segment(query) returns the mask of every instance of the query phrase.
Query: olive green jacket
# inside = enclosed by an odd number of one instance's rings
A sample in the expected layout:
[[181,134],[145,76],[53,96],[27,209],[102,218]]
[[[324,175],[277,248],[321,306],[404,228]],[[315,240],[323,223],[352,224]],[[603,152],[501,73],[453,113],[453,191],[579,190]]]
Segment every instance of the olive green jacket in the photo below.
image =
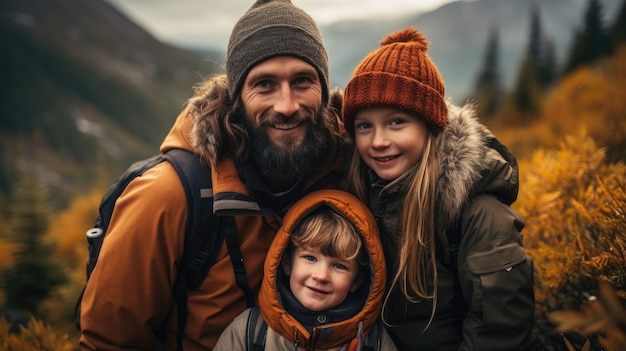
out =
[[[533,331],[534,317],[533,265],[523,246],[521,232],[524,222],[510,206],[516,200],[518,191],[518,170],[515,158],[476,118],[472,105],[460,107],[449,104],[449,125],[435,139],[442,161],[437,188],[437,208],[435,220],[437,224],[438,290],[437,307],[433,320],[429,323],[432,311],[432,299],[410,304],[398,291],[393,291],[384,312],[389,332],[400,350],[482,350],[526,350],[534,341]],[[406,191],[406,178],[413,170],[388,184],[377,180],[371,171],[370,206],[376,217],[382,219],[381,236],[390,278],[396,270],[402,213]],[[445,228],[459,223],[461,241],[456,262],[452,262]],[[454,276],[456,271],[458,275],[458,286]]]

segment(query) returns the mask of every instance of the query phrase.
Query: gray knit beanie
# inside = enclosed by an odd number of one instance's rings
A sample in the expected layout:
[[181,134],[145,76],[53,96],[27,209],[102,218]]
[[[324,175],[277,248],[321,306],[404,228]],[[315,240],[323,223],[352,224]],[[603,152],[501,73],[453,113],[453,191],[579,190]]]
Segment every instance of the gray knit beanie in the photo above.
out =
[[321,81],[322,91],[322,103],[327,106],[329,94],[329,70],[327,53],[324,47],[321,35],[314,20],[302,10],[293,5],[290,0],[257,0],[253,6],[240,18],[234,27],[228,44],[226,60],[226,73],[228,80],[229,97],[233,100],[240,94],[243,81],[253,66],[271,57],[284,55],[295,56],[311,64],[318,72]]

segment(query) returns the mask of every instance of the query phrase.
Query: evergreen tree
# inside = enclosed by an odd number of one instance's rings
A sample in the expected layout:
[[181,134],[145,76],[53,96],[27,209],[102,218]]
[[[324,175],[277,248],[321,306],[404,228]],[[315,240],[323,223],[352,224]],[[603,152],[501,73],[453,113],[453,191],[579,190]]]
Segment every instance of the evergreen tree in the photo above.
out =
[[493,26],[489,33],[482,67],[477,76],[475,89],[478,106],[479,117],[488,119],[491,118],[497,113],[501,103],[502,95],[502,87],[499,63],[499,37],[496,29]]
[[601,3],[597,0],[590,0],[584,16],[584,23],[583,28],[576,33],[565,68],[565,72],[570,72],[581,65],[588,64],[599,58],[610,54],[611,50],[611,45],[608,31],[605,27],[603,21],[603,12]]
[[13,255],[15,264],[5,272],[3,284],[6,295],[6,307],[35,315],[40,302],[47,297],[54,288],[65,280],[64,274],[60,267],[53,260],[52,255],[54,248],[53,244],[45,243],[43,237],[49,225],[50,217],[45,191],[38,183],[33,173],[24,170],[15,188],[10,209],[10,215],[9,236],[18,246]]
[[626,0],[623,0],[620,9],[613,25],[611,29],[611,42],[613,47],[616,47],[621,44],[626,44]]
[[537,79],[537,70],[535,65],[530,57],[526,57],[523,61],[518,72],[515,85],[510,97],[510,102],[516,110],[524,114],[532,114],[538,111],[541,92],[540,84]]
[[537,68],[538,74],[538,80],[541,85],[544,89],[554,82],[557,77],[557,69],[555,47],[553,40],[546,38],[543,44],[542,49],[541,58]]
[[535,5],[531,7],[530,16],[529,39],[525,54],[524,54],[509,101],[514,109],[525,114],[531,114],[537,111],[539,107],[539,100],[542,89],[542,71],[543,49],[542,34],[539,8]]
[[540,12],[538,7],[535,3],[531,8],[530,19],[530,25],[529,40],[527,49],[527,53],[528,58],[532,61],[531,64],[538,65],[541,60],[541,55],[543,46],[542,35],[542,29],[540,17]]

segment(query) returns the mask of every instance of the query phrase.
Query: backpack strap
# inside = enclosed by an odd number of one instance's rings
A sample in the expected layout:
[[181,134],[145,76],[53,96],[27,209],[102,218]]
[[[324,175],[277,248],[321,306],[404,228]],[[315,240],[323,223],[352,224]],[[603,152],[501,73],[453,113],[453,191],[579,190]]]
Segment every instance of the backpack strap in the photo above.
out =
[[224,235],[235,276],[236,283],[241,290],[245,293],[246,299],[247,307],[251,307],[255,306],[255,296],[252,290],[247,283],[247,279],[243,262],[244,262],[239,243],[235,225],[233,217],[229,216],[222,219],[226,222],[224,230]]
[[[182,338],[188,315],[187,306],[187,291],[196,288],[201,284],[215,260],[222,241],[226,242],[238,287],[246,294],[247,307],[255,306],[255,296],[248,284],[234,219],[232,216],[218,216],[213,213],[213,197],[211,171],[210,166],[204,162],[199,156],[183,149],[171,149],[164,156],[177,172],[185,190],[187,200],[188,214],[186,226],[184,252],[181,261],[178,266],[179,270],[174,285],[174,295],[177,306],[177,329],[176,333],[178,350],[182,350]],[[165,335],[164,324],[161,335]]]
[[[211,171],[209,165],[203,162],[199,156],[183,149],[173,149],[164,154],[165,159],[171,164],[178,174],[186,194],[188,213],[186,224],[184,250],[182,258],[178,265],[178,271],[173,290],[174,297],[177,308],[177,327],[176,334],[178,350],[182,350],[182,338],[187,319],[187,290],[196,288],[203,280],[214,261],[223,239],[223,231],[221,218],[213,214],[212,208],[213,202]],[[165,321],[157,334],[165,337]]]
[[382,319],[378,318],[377,322],[373,326],[369,333],[365,336],[365,343],[363,346],[362,351],[380,351],[382,347],[381,337],[382,331],[384,327],[382,324]]
[[[258,306],[254,306],[250,308],[250,312],[248,316],[248,320],[246,326],[246,342],[248,351],[263,351],[265,348],[265,344],[267,329],[268,328],[267,324],[260,314],[260,310]],[[257,331],[257,323],[260,322],[261,324]]]

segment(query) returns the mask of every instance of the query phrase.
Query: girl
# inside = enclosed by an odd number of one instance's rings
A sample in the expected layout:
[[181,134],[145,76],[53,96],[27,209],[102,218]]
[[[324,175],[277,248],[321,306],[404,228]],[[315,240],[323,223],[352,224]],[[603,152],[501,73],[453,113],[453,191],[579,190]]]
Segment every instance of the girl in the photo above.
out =
[[390,35],[358,65],[344,92],[343,116],[345,125],[356,146],[348,177],[350,190],[367,203],[376,216],[389,272],[382,317],[399,350],[528,350],[535,340],[532,331],[534,319],[533,269],[531,259],[523,249],[521,232],[524,222],[510,207],[518,193],[518,171],[515,157],[485,127],[478,123],[472,106],[457,107],[444,100],[445,87],[438,70],[427,54],[428,41],[425,36],[414,28],[408,28]]

